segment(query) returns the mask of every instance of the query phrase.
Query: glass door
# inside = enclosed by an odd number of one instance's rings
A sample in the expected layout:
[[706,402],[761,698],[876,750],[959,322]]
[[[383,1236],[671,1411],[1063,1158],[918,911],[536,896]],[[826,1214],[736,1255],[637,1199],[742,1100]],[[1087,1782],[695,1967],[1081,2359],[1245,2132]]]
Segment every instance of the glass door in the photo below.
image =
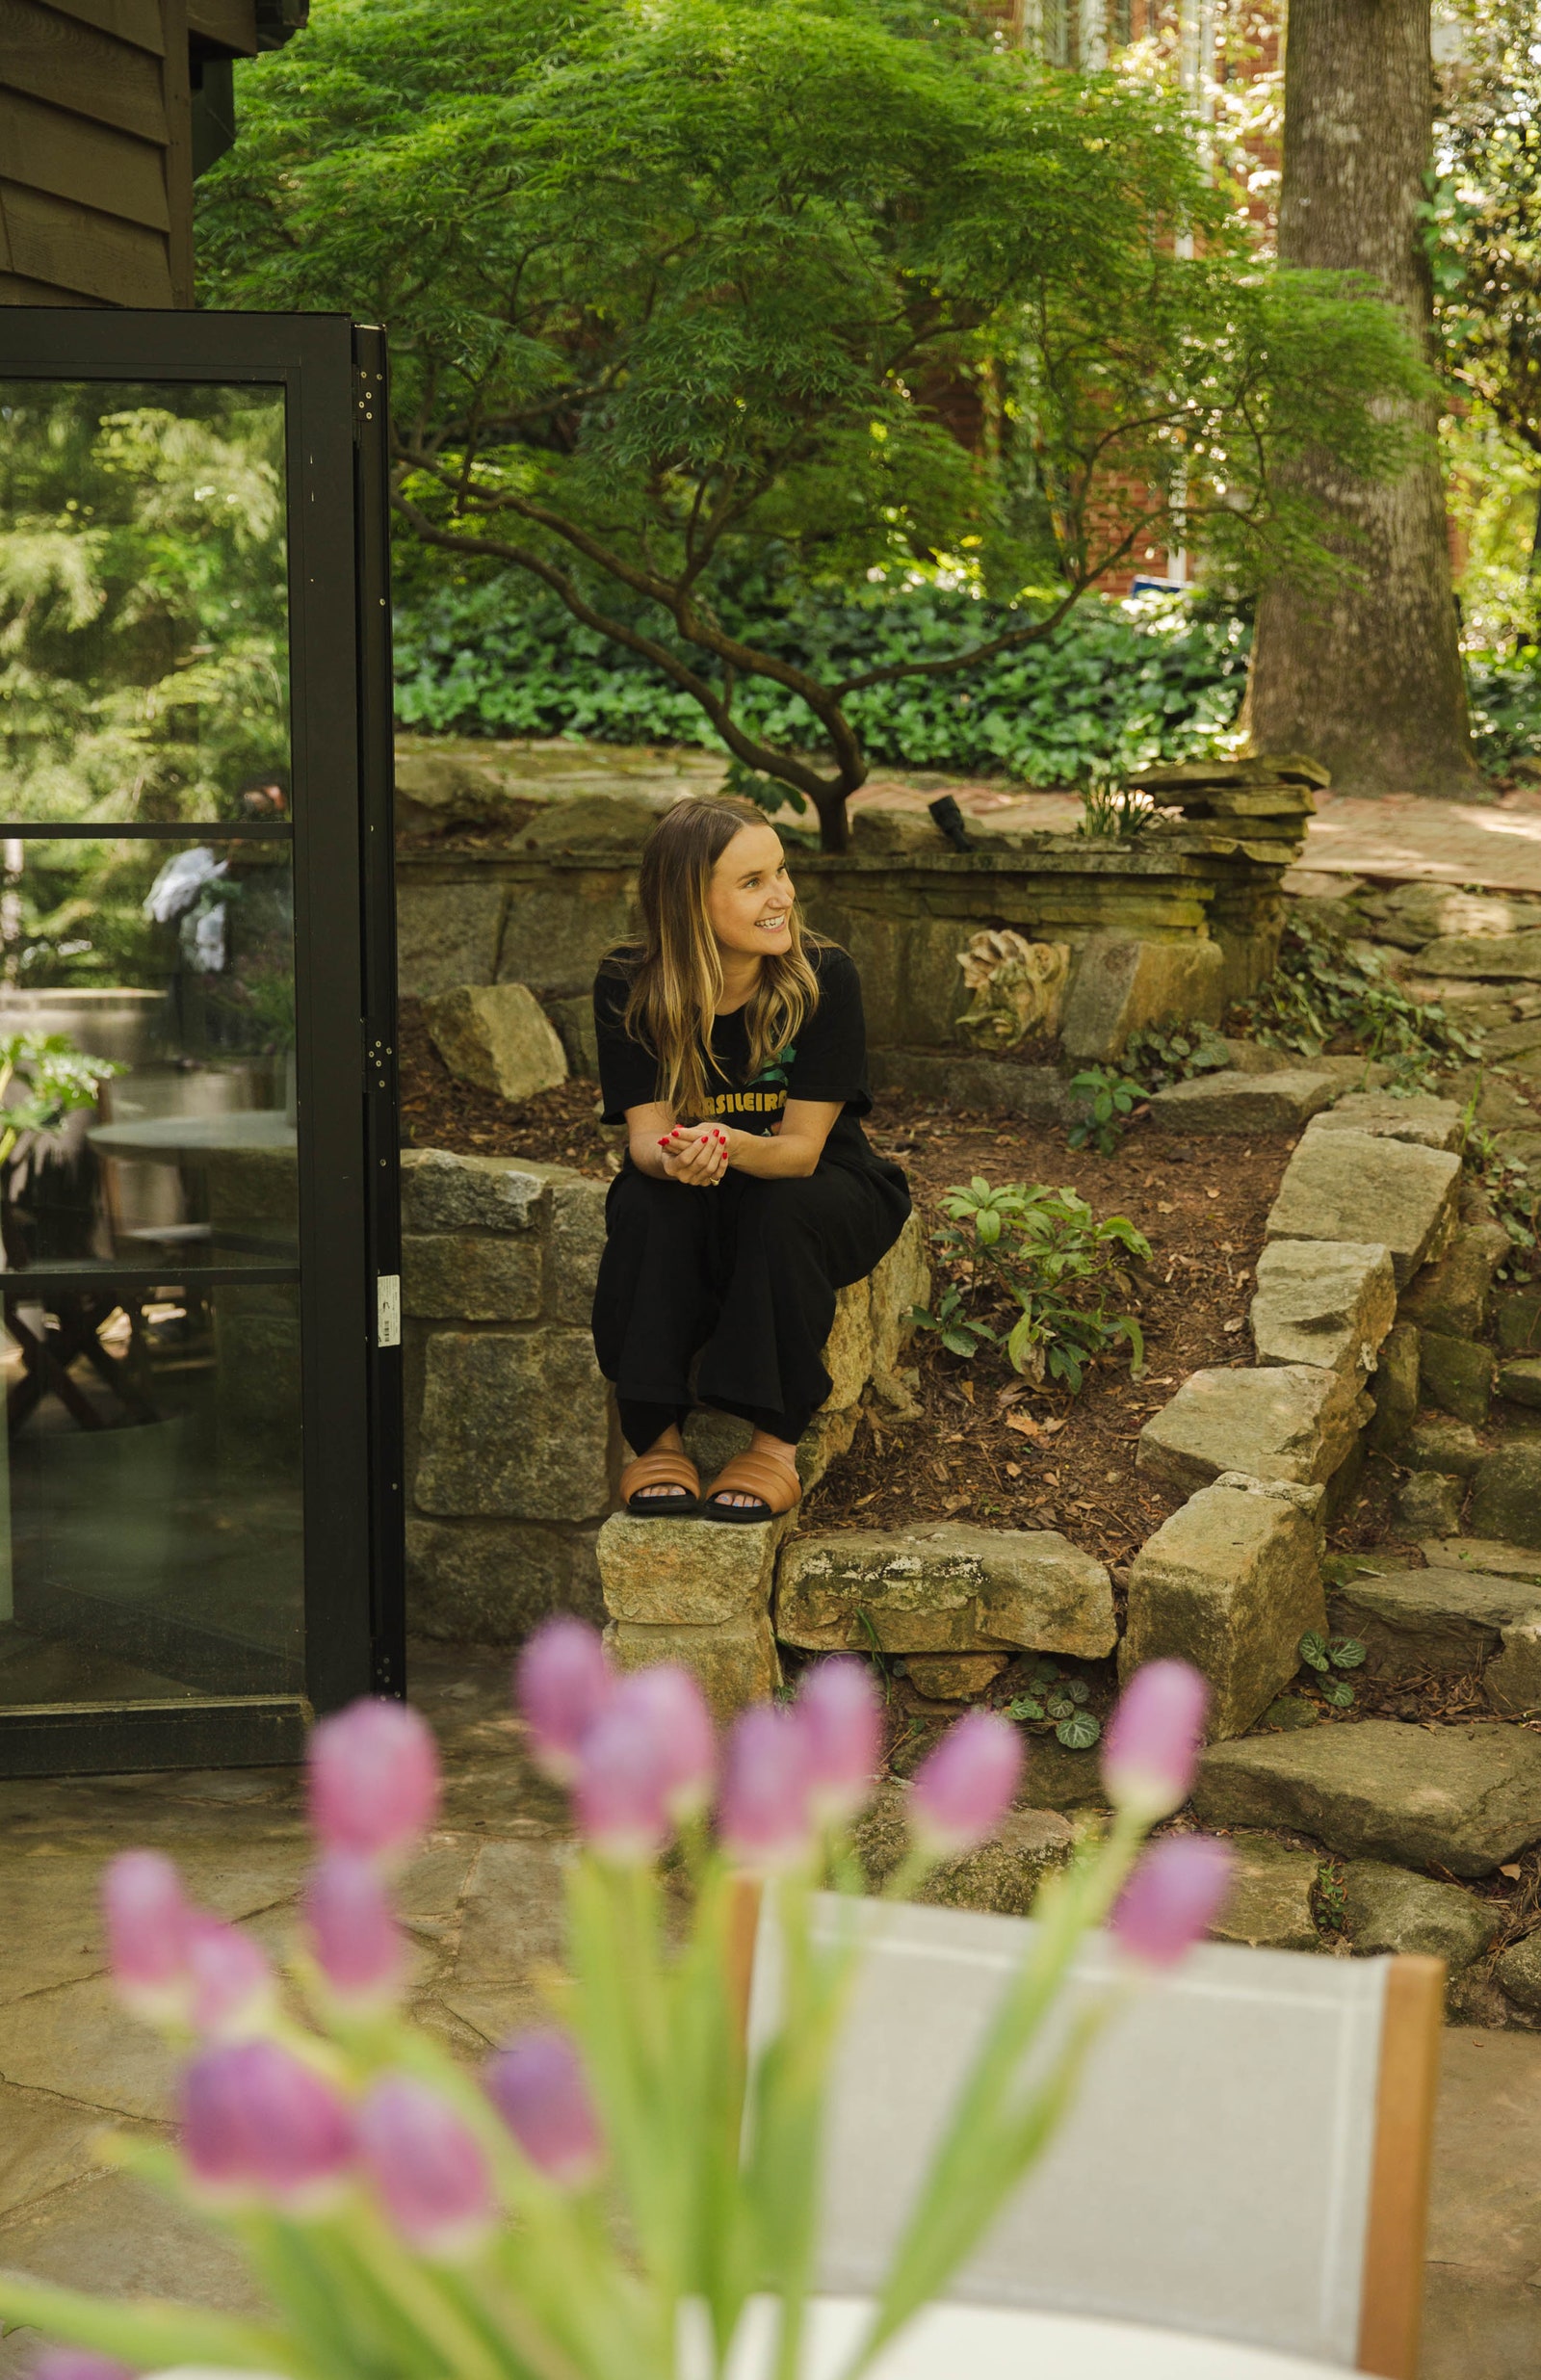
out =
[[379,338],[337,318],[0,310],[0,1771],[226,1764],[291,1757],[309,1711],[401,1686],[401,1525],[388,653]]

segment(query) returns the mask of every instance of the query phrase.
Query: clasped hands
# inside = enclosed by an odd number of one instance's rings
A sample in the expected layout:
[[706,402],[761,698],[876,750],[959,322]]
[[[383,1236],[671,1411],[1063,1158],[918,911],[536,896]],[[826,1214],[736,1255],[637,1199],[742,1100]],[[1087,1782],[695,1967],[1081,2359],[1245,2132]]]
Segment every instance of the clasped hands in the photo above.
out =
[[707,1124],[693,1127],[676,1126],[659,1139],[666,1178],[695,1187],[717,1187],[728,1168],[732,1139],[738,1136],[719,1126]]

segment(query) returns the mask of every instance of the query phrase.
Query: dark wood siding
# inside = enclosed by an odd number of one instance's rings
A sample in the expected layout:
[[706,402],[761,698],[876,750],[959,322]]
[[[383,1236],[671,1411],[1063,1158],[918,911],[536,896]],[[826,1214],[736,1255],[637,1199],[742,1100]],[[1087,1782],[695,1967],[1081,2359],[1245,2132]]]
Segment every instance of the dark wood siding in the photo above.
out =
[[250,55],[256,51],[255,0],[0,0],[0,303],[188,306],[193,302],[190,39],[203,55]]

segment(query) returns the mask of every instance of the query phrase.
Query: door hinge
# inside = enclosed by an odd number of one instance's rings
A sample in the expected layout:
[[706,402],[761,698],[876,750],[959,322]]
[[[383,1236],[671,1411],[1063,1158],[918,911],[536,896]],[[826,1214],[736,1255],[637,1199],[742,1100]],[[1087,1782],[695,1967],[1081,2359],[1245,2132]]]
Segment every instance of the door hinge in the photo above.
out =
[[377,1277],[377,1345],[380,1349],[399,1347],[401,1343],[401,1278],[399,1274],[389,1274]]

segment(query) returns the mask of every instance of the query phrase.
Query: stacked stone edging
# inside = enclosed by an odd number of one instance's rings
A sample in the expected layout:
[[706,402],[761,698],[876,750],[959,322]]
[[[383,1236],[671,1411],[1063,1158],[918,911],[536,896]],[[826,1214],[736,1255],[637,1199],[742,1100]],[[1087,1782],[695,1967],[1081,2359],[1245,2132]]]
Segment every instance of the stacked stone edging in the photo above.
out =
[[[1140,1431],[1137,1466],[1168,1483],[1199,1491],[1142,1547],[1130,1571],[1128,1629],[1119,1655],[1123,1673],[1162,1652],[1192,1659],[1212,1682],[1211,1739],[1240,1738],[1296,1673],[1300,1635],[1327,1625],[1320,1572],[1320,1523],[1341,1509],[1357,1479],[1365,1434],[1378,1411],[1360,1384],[1375,1371],[1397,1316],[1397,1289],[1450,1244],[1456,1226],[1459,1112],[1451,1102],[1355,1094],[1318,1113],[1320,1082],[1302,1077],[1289,1095],[1311,1113],[1270,1210],[1251,1314],[1258,1362],[1253,1369],[1217,1367],[1193,1373]],[[1228,1112],[1241,1130],[1256,1128],[1248,1102],[1259,1080],[1239,1074],[1207,1081],[1211,1129]],[[1289,1490],[1311,1497],[1309,1521]]]
[[[560,1165],[431,1151],[406,1152],[403,1171],[403,1296],[406,1426],[408,1609],[411,1628],[429,1636],[511,1643],[556,1609],[605,1617],[604,1555],[601,1528],[614,1507],[625,1455],[610,1390],[594,1361],[588,1321],[604,1241],[607,1184]],[[929,1276],[920,1217],[914,1216],[873,1275],[841,1291],[825,1356],[832,1391],[798,1448],[798,1468],[807,1488],[850,1443],[868,1392],[901,1412],[913,1406],[902,1360],[912,1308],[929,1298]],[[715,1581],[725,1566],[736,1575],[755,1530],[686,1523],[700,1582],[692,1604],[678,1580],[670,1626],[721,1626]],[[692,1416],[686,1437],[705,1468],[713,1468],[748,1439],[747,1425],[708,1413]],[[769,1643],[770,1574],[764,1569],[760,1635]],[[757,1692],[774,1683],[772,1653],[754,1671]],[[629,1606],[609,1615],[625,1629],[649,1625]],[[635,1525],[662,1554],[664,1523]],[[704,1639],[695,1646],[702,1668],[724,1663]]]

